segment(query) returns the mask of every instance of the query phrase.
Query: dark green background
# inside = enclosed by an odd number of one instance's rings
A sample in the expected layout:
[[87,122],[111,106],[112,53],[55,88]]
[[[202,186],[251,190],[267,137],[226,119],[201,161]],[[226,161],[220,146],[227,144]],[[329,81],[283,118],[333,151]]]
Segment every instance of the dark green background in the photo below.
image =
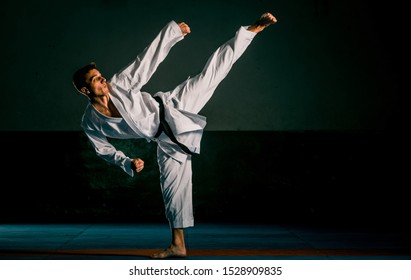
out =
[[[258,132],[206,131],[202,143],[202,155],[193,159],[193,197],[196,222],[255,223],[304,223],[345,227],[409,228],[410,205],[409,200],[409,175],[407,162],[409,154],[408,141],[404,134],[398,133],[348,131],[340,132],[322,131],[288,132],[262,131]],[[0,199],[0,222],[166,222],[159,184],[159,175],[155,154],[156,145],[138,140],[112,141],[116,146],[131,156],[139,156],[145,160],[145,169],[138,176],[130,177],[119,168],[108,164],[96,156],[83,133],[79,132],[54,132],[28,132],[0,133],[6,148],[2,154],[7,163],[2,169],[3,184]],[[18,145],[22,138],[28,145]]]
[[247,1],[241,0],[181,1],[81,0],[65,1],[3,1],[0,11],[1,35],[1,83],[0,138],[2,142],[2,190],[0,198],[0,222],[116,222],[165,221],[155,154],[155,144],[143,140],[113,141],[128,156],[144,158],[146,165],[144,172],[134,178],[98,158],[80,128],[80,120],[87,100],[73,89],[70,76],[79,67],[91,61],[96,62],[106,76],[110,76],[136,56],[169,20],[187,21],[193,32],[176,46],[144,89],[151,92],[168,90],[200,70],[213,50],[232,36],[240,25],[253,23],[264,11],[271,11],[278,19],[278,23],[257,36],[201,113],[209,119],[202,143],[202,154],[193,161],[194,204],[196,221],[253,222],[303,222],[324,224],[386,227],[390,225],[404,228],[409,225],[408,176],[409,145],[406,98],[408,93],[407,61],[409,56],[406,8],[393,1],[386,2],[343,0]]
[[174,1],[157,0],[153,1],[109,0],[15,1],[5,0],[0,11],[2,56],[1,61],[2,93],[1,130],[63,130],[80,131],[79,122],[87,100],[74,91],[70,76],[79,67],[91,61],[95,61],[108,78],[133,59],[169,20],[184,21],[191,25],[192,33],[174,48],[144,90],[152,92],[169,90],[188,77],[200,71],[212,51],[232,36],[239,26],[253,23],[264,11],[271,11],[278,19],[278,24],[258,36],[217,90],[215,96],[201,113],[208,118],[207,130],[231,131],[282,130],[386,129],[396,123],[402,101],[398,68],[406,39],[403,33],[405,18],[401,16],[402,9],[392,1],[386,4],[363,0],[334,1],[330,0],[268,0],[246,1],[242,0]]

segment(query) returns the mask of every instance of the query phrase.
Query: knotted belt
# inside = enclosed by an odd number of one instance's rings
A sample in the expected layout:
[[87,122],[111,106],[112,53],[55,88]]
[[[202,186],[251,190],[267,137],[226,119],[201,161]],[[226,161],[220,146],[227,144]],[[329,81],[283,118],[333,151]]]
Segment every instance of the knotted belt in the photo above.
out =
[[154,98],[159,104],[159,108],[160,124],[157,132],[155,136],[153,137],[158,138],[163,131],[175,144],[176,144],[186,153],[192,155],[194,154],[183,144],[177,140],[172,131],[169,125],[165,120],[164,105],[161,98],[159,96],[155,96]]

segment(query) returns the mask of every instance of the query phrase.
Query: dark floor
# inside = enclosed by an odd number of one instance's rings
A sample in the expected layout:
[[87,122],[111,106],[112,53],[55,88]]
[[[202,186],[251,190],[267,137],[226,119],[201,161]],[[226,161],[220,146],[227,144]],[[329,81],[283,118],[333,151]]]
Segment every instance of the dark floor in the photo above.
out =
[[[313,260],[368,259],[411,260],[411,237],[410,232],[402,232],[394,229],[376,230],[344,229],[290,225],[234,224],[208,224],[199,223],[194,227],[187,230],[186,235],[189,259],[226,259],[244,259],[261,260],[265,259],[304,260],[309,259]],[[0,260],[50,260],[57,259],[76,260],[93,259],[97,260],[106,259],[134,260],[147,259],[154,252],[167,246],[169,241],[169,227],[164,224],[85,224],[0,224]]]

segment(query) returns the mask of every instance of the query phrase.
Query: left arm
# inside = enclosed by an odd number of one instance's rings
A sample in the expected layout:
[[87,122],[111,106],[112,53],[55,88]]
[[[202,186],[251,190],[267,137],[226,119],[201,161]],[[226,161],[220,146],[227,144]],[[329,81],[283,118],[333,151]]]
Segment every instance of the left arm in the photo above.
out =
[[151,43],[150,45],[146,47],[142,53],[138,55],[136,59],[118,73],[114,75],[110,82],[116,84],[117,87],[120,87],[129,91],[130,89],[139,90],[147,83],[158,67],[168,54],[173,46],[178,42],[184,38],[184,36],[190,33],[190,28],[184,23],[177,24],[175,21],[171,21],[165,26]]

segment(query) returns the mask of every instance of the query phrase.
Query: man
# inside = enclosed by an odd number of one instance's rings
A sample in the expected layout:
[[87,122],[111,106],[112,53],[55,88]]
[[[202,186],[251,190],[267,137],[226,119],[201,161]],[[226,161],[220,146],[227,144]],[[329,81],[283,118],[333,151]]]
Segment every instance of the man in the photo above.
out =
[[184,22],[177,23],[173,21],[169,22],[137,58],[107,81],[98,70],[93,62],[76,71],[73,76],[73,84],[78,91],[87,97],[90,101],[84,112],[81,125],[98,155],[105,160],[118,166],[131,176],[142,171],[144,167],[144,161],[139,158],[132,159],[109,143],[108,138],[117,138],[122,139],[141,138],[157,142],[157,158],[160,174],[160,183],[166,214],[171,230],[171,245],[167,248],[151,257],[156,258],[183,257],[187,255],[184,237],[184,228],[194,226],[192,198],[192,173],[191,164],[192,154],[200,154],[200,143],[206,119],[198,114],[210,98],[218,85],[226,76],[235,62],[243,53],[256,35],[270,25],[278,21],[271,13],[264,13],[254,25],[239,27],[234,37],[221,46],[212,54],[202,72],[194,77],[188,79],[171,91],[157,93],[153,96],[141,90],[167,55],[172,47],[191,32],[190,27]]

